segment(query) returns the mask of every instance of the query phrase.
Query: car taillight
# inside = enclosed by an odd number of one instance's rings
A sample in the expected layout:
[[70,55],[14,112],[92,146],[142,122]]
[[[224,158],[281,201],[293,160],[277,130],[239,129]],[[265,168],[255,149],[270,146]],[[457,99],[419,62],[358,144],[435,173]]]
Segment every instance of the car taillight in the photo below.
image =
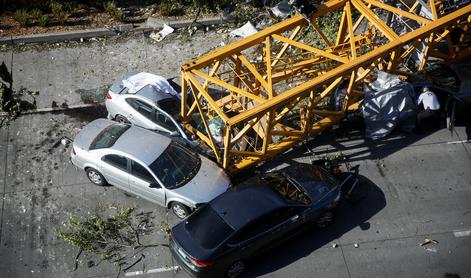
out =
[[105,95],[106,99],[112,99],[112,97],[110,93],[108,91]]
[[205,267],[211,266],[215,263],[211,262],[207,261],[208,262],[199,261],[195,259],[191,258],[190,259],[191,261],[194,266],[202,268]]

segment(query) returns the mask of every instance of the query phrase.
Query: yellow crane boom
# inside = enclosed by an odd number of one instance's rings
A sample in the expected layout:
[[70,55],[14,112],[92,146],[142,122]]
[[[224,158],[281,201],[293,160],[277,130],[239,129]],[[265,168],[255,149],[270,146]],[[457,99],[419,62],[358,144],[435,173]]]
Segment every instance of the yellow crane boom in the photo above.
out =
[[[182,104],[181,113],[185,127],[206,143],[213,151],[220,164],[227,170],[234,172],[256,164],[286,150],[307,137],[316,135],[344,118],[347,112],[357,108],[363,99],[362,85],[375,68],[388,72],[404,75],[424,70],[428,60],[432,57],[436,60],[450,62],[471,51],[469,40],[469,28],[471,24],[471,4],[467,1],[410,1],[402,0],[389,3],[377,0],[332,0],[326,2],[308,21],[300,14],[182,65]],[[334,108],[329,99],[340,89],[347,91],[341,108]],[[334,35],[328,33],[327,27],[322,25],[324,17],[339,18]],[[316,45],[311,45],[313,35],[318,38]]]

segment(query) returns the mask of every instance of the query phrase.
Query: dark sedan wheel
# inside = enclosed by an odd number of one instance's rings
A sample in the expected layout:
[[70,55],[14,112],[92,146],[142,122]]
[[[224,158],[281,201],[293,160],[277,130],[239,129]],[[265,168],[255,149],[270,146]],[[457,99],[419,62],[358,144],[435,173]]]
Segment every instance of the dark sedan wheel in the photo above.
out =
[[245,263],[242,261],[236,261],[227,269],[226,276],[229,278],[234,278],[238,277],[242,274],[245,269]]
[[128,124],[130,123],[128,119],[127,118],[123,116],[118,114],[117,116],[116,114],[115,120],[120,123],[123,124]]
[[171,204],[171,208],[173,212],[178,218],[182,219],[186,217],[190,214],[190,209],[186,206],[178,202],[174,202]]
[[93,168],[87,168],[86,171],[87,176],[90,181],[94,184],[99,186],[103,186],[107,185],[107,183],[105,179],[101,173],[97,170]]
[[326,227],[330,224],[331,224],[334,218],[334,213],[331,211],[327,211],[325,212],[319,216],[315,223],[318,228],[322,228]]

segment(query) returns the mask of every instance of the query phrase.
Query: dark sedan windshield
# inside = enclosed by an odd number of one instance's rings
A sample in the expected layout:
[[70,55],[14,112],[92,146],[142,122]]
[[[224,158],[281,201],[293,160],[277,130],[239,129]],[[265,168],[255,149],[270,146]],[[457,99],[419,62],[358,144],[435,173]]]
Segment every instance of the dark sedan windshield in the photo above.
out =
[[91,144],[89,148],[89,150],[91,150],[103,148],[108,148],[114,145],[114,144],[123,133],[131,127],[129,125],[115,124],[114,124],[107,127],[102,131],[98,134]]
[[176,142],[171,142],[167,148],[149,167],[166,187],[168,189],[174,189],[182,186],[193,178],[199,170],[201,163],[199,156]]

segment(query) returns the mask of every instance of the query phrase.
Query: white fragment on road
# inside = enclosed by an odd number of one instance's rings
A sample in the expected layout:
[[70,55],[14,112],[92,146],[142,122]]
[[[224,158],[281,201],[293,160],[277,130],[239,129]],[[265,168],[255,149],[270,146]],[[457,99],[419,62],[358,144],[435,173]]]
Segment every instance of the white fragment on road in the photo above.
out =
[[160,273],[164,272],[175,271],[179,270],[179,266],[174,266],[172,267],[165,267],[153,269],[151,269],[144,271],[139,271],[129,272],[125,273],[125,276],[129,277],[130,276],[135,276],[147,274],[154,273]]
[[447,144],[459,144],[464,143],[471,142],[471,140],[462,140],[458,141],[455,141],[447,142]]
[[464,237],[471,236],[471,230],[466,230],[468,231],[458,231],[453,233],[455,237]]
[[423,249],[425,249],[425,250],[430,252],[437,253],[437,249],[434,247],[427,247]]

